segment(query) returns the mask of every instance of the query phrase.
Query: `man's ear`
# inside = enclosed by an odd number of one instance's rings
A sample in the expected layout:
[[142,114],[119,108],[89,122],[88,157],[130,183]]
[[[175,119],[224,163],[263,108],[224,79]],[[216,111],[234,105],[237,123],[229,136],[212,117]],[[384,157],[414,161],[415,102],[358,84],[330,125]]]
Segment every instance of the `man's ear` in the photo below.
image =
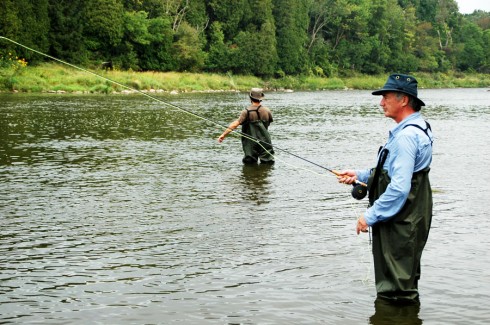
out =
[[404,95],[402,98],[402,103],[401,103],[404,107],[408,105],[409,101],[410,100],[408,95]]

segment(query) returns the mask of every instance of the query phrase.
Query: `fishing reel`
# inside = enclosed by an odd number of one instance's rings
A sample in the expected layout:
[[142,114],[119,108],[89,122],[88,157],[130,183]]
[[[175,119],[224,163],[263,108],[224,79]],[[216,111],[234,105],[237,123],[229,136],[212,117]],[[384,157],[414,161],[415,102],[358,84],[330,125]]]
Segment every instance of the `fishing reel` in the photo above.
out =
[[361,200],[366,197],[368,191],[367,186],[364,185],[359,183],[353,183],[353,188],[351,192],[353,198],[358,199],[356,200]]

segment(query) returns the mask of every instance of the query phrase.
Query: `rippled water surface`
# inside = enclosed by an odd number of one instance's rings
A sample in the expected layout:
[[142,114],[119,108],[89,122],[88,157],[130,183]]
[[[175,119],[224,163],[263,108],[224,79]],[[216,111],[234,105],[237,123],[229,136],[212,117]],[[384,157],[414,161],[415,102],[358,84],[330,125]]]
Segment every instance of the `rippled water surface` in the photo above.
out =
[[[490,92],[486,89],[420,90],[420,96],[428,105],[423,111],[436,136],[431,176],[435,206],[433,226],[422,262],[420,310],[394,309],[374,305],[375,293],[373,268],[368,235],[355,235],[355,221],[367,202],[351,199],[349,186],[338,184],[334,177],[320,168],[278,149],[275,166],[243,167],[241,162],[242,154],[239,138],[230,136],[220,145],[216,140],[225,125],[232,121],[247,103],[246,94],[185,94],[157,97],[205,118],[201,119],[143,96],[10,95],[0,94],[0,322],[62,324],[395,324],[481,324],[490,321],[490,275],[488,211],[490,175],[487,164],[490,159]],[[379,97],[371,96],[369,91],[330,91],[324,92],[268,93],[264,104],[271,108],[275,117],[270,129],[275,146],[332,169],[373,167],[378,147],[383,144],[393,123],[378,110]]]

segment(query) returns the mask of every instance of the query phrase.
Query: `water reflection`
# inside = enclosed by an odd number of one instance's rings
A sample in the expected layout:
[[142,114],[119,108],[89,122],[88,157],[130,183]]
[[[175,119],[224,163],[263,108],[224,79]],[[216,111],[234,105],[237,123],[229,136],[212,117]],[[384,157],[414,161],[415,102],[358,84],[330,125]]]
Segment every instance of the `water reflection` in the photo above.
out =
[[375,304],[375,313],[371,316],[369,320],[369,324],[376,325],[390,325],[394,324],[403,325],[415,325],[422,324],[422,321],[419,317],[420,307],[420,303],[406,305],[394,304],[382,299],[376,299]]
[[243,189],[243,197],[251,202],[254,202],[258,205],[270,202],[269,201],[270,187],[269,176],[274,169],[274,165],[270,164],[243,164],[242,171],[240,179],[240,183]]

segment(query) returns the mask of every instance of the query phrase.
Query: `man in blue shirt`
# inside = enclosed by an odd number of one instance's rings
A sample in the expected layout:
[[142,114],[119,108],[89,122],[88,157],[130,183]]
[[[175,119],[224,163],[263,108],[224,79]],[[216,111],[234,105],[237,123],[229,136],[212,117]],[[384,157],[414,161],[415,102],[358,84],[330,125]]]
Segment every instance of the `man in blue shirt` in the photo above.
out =
[[373,239],[373,251],[376,286],[378,297],[398,302],[419,302],[418,281],[420,277],[420,260],[429,232],[432,216],[432,193],[428,175],[432,158],[433,135],[429,124],[421,117],[420,108],[426,104],[417,97],[417,80],[412,76],[401,74],[391,74],[382,89],[375,91],[372,95],[382,95],[381,104],[385,116],[394,120],[398,124],[390,130],[388,140],[378,153],[378,163],[376,168],[363,170],[347,170],[339,172],[339,182],[351,184],[357,180],[368,184],[369,205],[364,214],[359,217],[357,224],[357,233],[368,231],[368,227],[372,227]]

